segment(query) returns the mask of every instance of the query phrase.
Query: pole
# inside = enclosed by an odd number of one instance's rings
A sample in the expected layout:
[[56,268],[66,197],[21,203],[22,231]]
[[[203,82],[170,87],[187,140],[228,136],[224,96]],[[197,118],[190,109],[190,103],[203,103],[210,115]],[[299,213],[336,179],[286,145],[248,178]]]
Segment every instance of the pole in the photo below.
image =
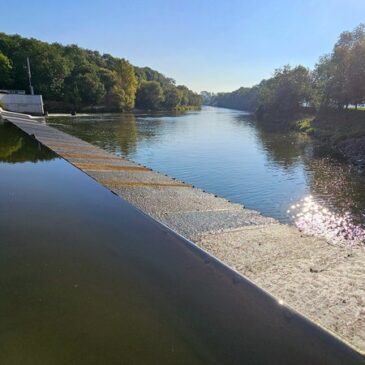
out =
[[27,66],[28,76],[29,82],[30,94],[33,95],[34,95],[34,91],[33,87],[31,83],[31,73],[30,64],[29,57],[27,57]]

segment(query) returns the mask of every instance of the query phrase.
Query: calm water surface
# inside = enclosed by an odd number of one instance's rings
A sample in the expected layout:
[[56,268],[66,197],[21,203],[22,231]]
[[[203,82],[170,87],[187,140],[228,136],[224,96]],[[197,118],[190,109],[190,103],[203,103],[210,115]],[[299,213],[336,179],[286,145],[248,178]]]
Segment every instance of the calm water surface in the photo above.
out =
[[11,125],[0,124],[0,365],[54,365],[75,364],[79,365],[122,364],[134,365],[261,364],[358,364],[360,356],[313,324],[299,317],[275,299],[267,296],[243,278],[239,278],[199,252],[185,241],[127,203]]
[[135,161],[241,204],[286,223],[293,222],[308,232],[323,235],[332,240],[354,244],[363,241],[365,234],[363,229],[365,206],[365,176],[347,164],[332,151],[319,146],[311,139],[303,135],[295,133],[276,133],[266,131],[256,125],[249,114],[234,110],[206,107],[201,111],[178,115],[164,114],[111,114],[71,117],[59,117],[49,118],[49,122],[61,129],[118,155],[124,156]]
[[[8,365],[92,364],[233,364],[254,360],[255,364],[265,362],[258,343],[244,328],[254,328],[253,337],[267,330],[264,325],[267,310],[258,309],[248,320],[243,314],[250,311],[232,281],[181,244],[181,240],[82,173],[10,125],[0,124],[0,363]],[[277,352],[278,344],[273,344],[268,356]],[[279,305],[274,306],[275,311],[280,311]]]
[[[170,238],[169,245],[174,247],[174,253],[163,245],[169,237],[156,224],[75,168],[35,142],[11,125],[0,124],[0,363],[5,365],[94,364],[209,364],[232,363],[233,359],[224,355],[224,347],[235,340],[232,335],[225,346],[225,337],[213,332],[214,314],[207,312],[203,322],[197,293],[202,291],[201,283],[195,288],[194,280],[186,274],[187,266],[198,276],[197,263],[186,259],[191,253],[184,251]],[[201,278],[208,287],[211,282],[203,274]],[[233,356],[246,356],[236,352]],[[217,287],[216,295],[222,295]]]

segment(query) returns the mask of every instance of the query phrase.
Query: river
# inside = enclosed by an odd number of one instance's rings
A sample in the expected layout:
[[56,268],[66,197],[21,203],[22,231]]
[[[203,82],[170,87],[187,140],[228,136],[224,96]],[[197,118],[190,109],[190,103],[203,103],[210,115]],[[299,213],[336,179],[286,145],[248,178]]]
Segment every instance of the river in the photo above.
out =
[[360,244],[364,241],[365,183],[365,175],[351,166],[333,151],[324,147],[309,137],[299,133],[289,132],[271,132],[259,127],[250,114],[245,112],[221,108],[205,107],[200,111],[184,113],[120,114],[106,114],[48,117],[48,123],[66,132],[79,137],[108,151],[127,158],[221,196],[285,223],[295,224],[306,232],[324,236],[335,243]]
[[109,191],[78,169],[65,161],[11,124],[0,122],[0,285],[2,296],[0,304],[0,335],[1,341],[0,364],[54,365],[73,364],[167,364],[172,365],[199,364],[324,364],[361,364],[361,357],[314,324],[310,323],[286,306],[225,267]]

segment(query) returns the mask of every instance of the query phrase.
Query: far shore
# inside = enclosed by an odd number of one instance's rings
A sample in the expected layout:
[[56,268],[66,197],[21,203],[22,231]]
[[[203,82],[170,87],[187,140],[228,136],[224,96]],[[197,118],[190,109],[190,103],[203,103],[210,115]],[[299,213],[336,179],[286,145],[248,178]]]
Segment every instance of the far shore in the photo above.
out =
[[[333,149],[338,152],[351,164],[362,170],[365,169],[365,110],[361,108],[358,109],[336,110],[335,109],[322,111],[317,113],[304,111],[290,116],[274,116],[276,117],[266,116],[260,119],[255,117],[256,121],[263,127],[274,132],[279,132],[291,130],[304,133],[314,138],[322,144]],[[256,114],[252,111],[248,111],[254,116]],[[240,109],[235,110],[246,111]]]

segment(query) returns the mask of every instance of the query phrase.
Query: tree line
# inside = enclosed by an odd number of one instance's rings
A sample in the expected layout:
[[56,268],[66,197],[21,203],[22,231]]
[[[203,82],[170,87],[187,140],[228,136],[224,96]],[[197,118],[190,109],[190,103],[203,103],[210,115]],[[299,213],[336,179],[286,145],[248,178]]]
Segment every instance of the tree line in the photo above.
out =
[[361,24],[352,31],[346,31],[341,34],[331,53],[320,58],[313,71],[301,65],[294,67],[288,65],[276,70],[271,78],[264,80],[252,87],[242,87],[232,92],[214,94],[207,92],[202,92],[203,102],[209,105],[253,111],[260,115],[272,114],[279,115],[292,114],[310,108],[316,111],[329,108],[346,109],[350,107],[356,108],[360,105],[365,103],[365,25]]
[[75,111],[92,106],[95,110],[124,111],[132,110],[133,108],[155,110],[183,110],[201,106],[201,96],[181,85],[176,85],[174,80],[148,67],[136,67],[125,59],[81,48],[75,45],[64,46],[58,43],[51,44],[34,39],[29,39],[16,35],[8,35],[0,32],[0,89],[6,89],[29,90],[28,76],[26,69],[26,58],[29,57],[32,71],[32,82],[36,93],[42,94],[46,105],[50,109],[65,111],[70,109]]

